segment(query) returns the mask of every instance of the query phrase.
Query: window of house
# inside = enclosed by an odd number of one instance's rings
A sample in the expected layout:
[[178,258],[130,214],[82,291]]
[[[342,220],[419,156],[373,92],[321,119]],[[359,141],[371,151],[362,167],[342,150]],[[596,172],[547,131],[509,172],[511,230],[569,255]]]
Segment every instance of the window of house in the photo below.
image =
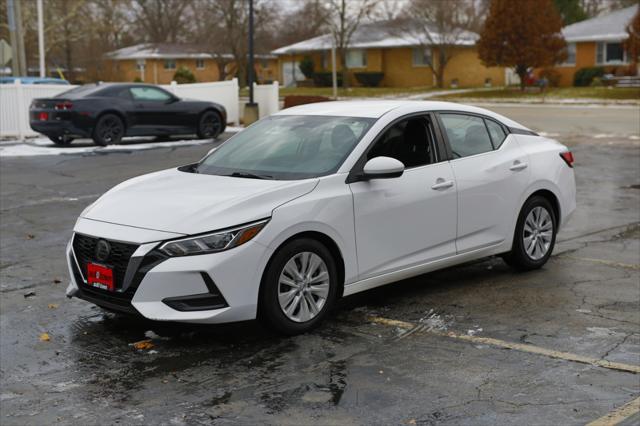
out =
[[167,92],[163,90],[157,88],[151,87],[133,87],[129,89],[134,100],[139,101],[165,102],[173,97]]
[[367,63],[366,58],[366,50],[362,49],[353,49],[346,52],[346,64],[347,68],[362,68],[366,67]]
[[413,66],[427,66],[431,64],[431,49],[428,47],[417,47],[412,49],[413,62]]
[[175,59],[165,59],[164,64],[164,69],[167,70],[172,70],[176,69],[176,63]]
[[566,50],[567,54],[567,58],[565,60],[562,64],[563,65],[575,65],[576,63],[576,43],[567,43],[567,47]]
[[201,70],[205,68],[205,63],[204,59],[196,59],[196,69],[197,69]]
[[137,71],[144,71],[145,67],[145,60],[143,59],[138,59],[136,62],[136,67]]
[[621,42],[597,42],[596,62],[599,64],[619,64],[626,63],[626,53]]
[[331,52],[329,51],[323,51],[321,57],[321,66],[323,70],[326,70],[331,68]]
[[387,130],[378,140],[367,154],[367,160],[381,156],[385,156],[397,159],[405,165],[405,168],[417,167],[435,162],[434,143],[433,131],[430,121],[425,117],[413,117],[408,119],[400,121]]
[[485,122],[491,138],[494,148],[497,149],[501,146],[505,139],[507,135],[503,127],[494,121],[485,119]]
[[460,158],[479,154],[493,150],[493,146],[489,134],[482,118],[475,116],[460,114],[444,113],[440,114],[454,158]]

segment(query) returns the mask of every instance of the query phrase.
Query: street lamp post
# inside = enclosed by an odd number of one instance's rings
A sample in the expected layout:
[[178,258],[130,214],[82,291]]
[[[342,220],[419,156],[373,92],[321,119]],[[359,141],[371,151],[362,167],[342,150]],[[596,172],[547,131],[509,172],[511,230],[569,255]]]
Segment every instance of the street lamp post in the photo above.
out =
[[253,7],[253,0],[249,0],[249,7],[248,56],[248,73],[249,95],[249,102],[245,105],[243,121],[245,125],[249,125],[258,120],[259,118],[259,113],[258,106],[254,101],[254,44],[254,30]]

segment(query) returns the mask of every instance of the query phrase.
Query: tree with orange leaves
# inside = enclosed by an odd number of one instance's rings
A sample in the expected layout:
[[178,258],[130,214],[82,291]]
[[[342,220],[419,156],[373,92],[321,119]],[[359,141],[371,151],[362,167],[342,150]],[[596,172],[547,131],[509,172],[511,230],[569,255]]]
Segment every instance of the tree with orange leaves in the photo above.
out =
[[526,76],[529,69],[548,66],[562,62],[566,57],[566,44],[561,34],[562,20],[552,0],[492,0],[489,13],[477,44],[479,56],[486,66],[496,66],[513,67],[520,80],[521,90],[524,90]]
[[640,7],[627,27],[628,38],[625,42],[625,48],[631,60],[632,66],[637,69],[638,61],[640,54]]

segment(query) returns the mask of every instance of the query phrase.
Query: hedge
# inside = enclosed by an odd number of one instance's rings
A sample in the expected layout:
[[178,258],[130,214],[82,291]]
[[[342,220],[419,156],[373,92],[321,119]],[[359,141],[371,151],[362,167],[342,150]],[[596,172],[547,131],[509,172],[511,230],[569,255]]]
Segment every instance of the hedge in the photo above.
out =
[[603,76],[605,72],[603,67],[588,67],[586,68],[582,68],[577,71],[574,76],[574,86],[583,87],[590,86],[594,78]]
[[359,83],[363,86],[368,87],[378,87],[384,76],[384,73],[380,72],[354,72],[355,77]]

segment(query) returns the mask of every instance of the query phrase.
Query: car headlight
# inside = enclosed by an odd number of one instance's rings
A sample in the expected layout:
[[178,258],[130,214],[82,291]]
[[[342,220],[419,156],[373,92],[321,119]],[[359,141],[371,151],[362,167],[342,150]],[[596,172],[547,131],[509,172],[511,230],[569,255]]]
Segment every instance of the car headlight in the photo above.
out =
[[158,250],[171,257],[204,254],[223,251],[239,246],[249,241],[256,236],[269,220],[267,219],[255,222],[230,229],[192,237],[169,241],[161,245]]

